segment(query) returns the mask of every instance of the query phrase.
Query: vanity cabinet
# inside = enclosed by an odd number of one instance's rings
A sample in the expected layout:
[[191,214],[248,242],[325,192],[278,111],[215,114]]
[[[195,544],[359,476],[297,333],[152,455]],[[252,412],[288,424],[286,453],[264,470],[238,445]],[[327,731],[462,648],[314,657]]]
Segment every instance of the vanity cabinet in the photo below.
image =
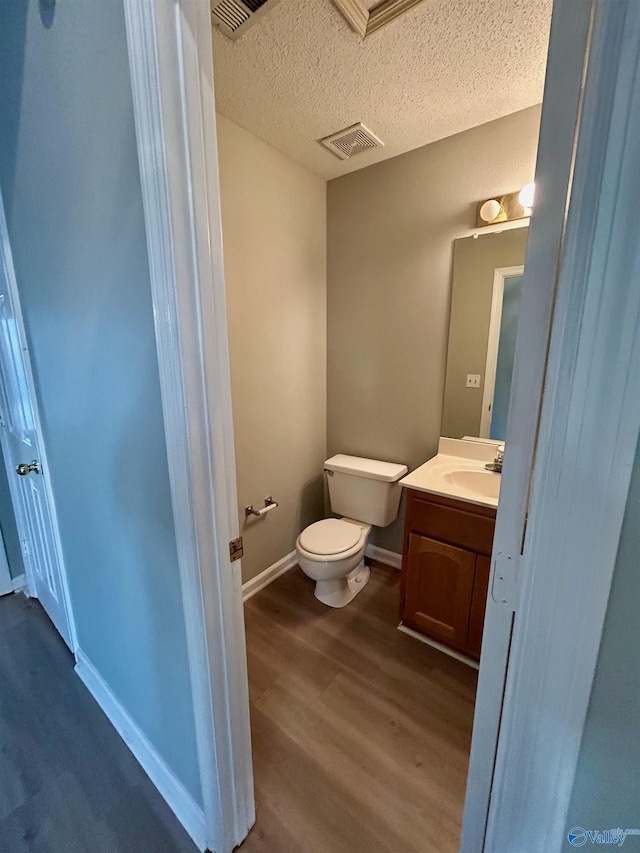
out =
[[403,624],[475,659],[479,659],[490,570],[490,559],[495,523],[494,509],[438,496],[407,488],[407,500],[401,586],[400,617]]

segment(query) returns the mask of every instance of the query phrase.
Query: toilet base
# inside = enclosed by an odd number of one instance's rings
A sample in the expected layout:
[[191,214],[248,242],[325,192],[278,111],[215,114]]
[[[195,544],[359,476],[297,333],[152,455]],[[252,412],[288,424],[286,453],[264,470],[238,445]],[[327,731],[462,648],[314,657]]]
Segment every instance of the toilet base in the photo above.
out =
[[315,597],[322,603],[333,608],[342,608],[352,601],[355,596],[366,586],[370,576],[370,568],[366,566],[363,558],[357,566],[346,577],[327,581],[317,581],[314,593]]

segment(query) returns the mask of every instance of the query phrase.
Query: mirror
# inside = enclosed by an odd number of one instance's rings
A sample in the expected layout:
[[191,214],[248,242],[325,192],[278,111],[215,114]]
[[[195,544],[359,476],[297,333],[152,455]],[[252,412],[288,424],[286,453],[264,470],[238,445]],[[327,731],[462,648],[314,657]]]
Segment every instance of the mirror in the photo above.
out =
[[521,295],[528,226],[505,231],[461,238],[454,242],[452,297],[441,435],[453,438],[469,436],[504,440]]

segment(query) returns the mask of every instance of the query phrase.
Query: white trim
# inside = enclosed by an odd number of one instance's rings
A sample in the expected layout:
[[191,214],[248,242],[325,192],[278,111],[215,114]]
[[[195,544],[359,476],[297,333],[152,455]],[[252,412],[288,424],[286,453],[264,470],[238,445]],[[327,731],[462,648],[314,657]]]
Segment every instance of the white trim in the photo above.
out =
[[[557,270],[562,249],[569,190],[572,178],[577,130],[583,90],[584,69],[588,60],[591,19],[591,3],[555,2],[553,11],[536,172],[536,204],[528,235],[522,300],[508,418],[505,460],[494,541],[494,552],[510,556],[514,565],[518,563],[527,509],[530,477],[537,439],[539,402],[542,398],[550,327],[556,290]],[[512,610],[503,605],[498,574],[493,560],[485,620],[460,853],[490,853],[484,844],[514,618]],[[521,848],[523,835],[515,849]]]
[[494,397],[503,303],[505,279],[510,276],[522,275],[524,271],[524,264],[515,266],[496,268],[494,272],[493,280],[488,342],[484,378],[480,430],[479,437],[484,438],[489,438],[492,415],[492,406]]
[[469,666],[474,669],[478,670],[479,666],[478,662],[467,656],[422,634],[400,623],[397,629],[403,633]]
[[28,590],[27,583],[26,575],[24,573],[12,579],[12,592],[19,592],[23,590]]
[[400,570],[402,566],[402,555],[377,546],[370,543],[366,547],[365,553],[367,557],[378,561],[396,569]]
[[637,191],[640,159],[640,6],[636,0],[597,0],[589,67],[554,320],[522,570],[521,610],[516,618],[485,849],[492,851],[519,849],[524,838],[530,852],[556,853],[564,848],[568,810],[594,676],[640,428],[640,253],[629,242],[640,230]]
[[469,237],[476,238],[484,234],[495,233],[501,233],[507,231],[530,226],[530,217],[520,219],[497,223],[489,225],[472,228],[458,235],[455,239],[461,239]]
[[357,33],[364,39],[366,35],[369,18],[369,11],[361,0],[333,0],[334,4],[356,33]]
[[243,598],[245,602],[270,584],[279,577],[297,565],[297,555],[295,549],[280,560],[273,564],[253,578],[243,584],[242,588]]
[[164,4],[151,0],[125,0],[124,5],[149,259],[169,469],[187,637],[208,846],[218,853],[228,853],[245,838],[255,819],[240,562],[230,563],[229,541],[238,535],[238,529],[217,159],[209,0],[176,0]]
[[79,647],[76,651],[76,672],[93,697],[183,826],[200,850],[205,851],[207,847],[205,822],[203,810],[169,767],[159,753],[125,709],[95,667]]
[[370,11],[362,0],[333,0],[334,4],[354,30],[364,39],[382,27],[391,22],[422,1],[420,0],[388,0]]
[[[297,565],[297,554],[294,550],[253,578],[243,584],[242,588],[244,601],[248,600],[283,574]],[[365,552],[366,556],[399,570],[402,564],[402,555],[376,546],[372,544],[368,544]]]
[[403,14],[423,0],[386,0],[386,2],[381,3],[369,12],[369,16],[366,33],[367,37],[382,27],[391,22]]

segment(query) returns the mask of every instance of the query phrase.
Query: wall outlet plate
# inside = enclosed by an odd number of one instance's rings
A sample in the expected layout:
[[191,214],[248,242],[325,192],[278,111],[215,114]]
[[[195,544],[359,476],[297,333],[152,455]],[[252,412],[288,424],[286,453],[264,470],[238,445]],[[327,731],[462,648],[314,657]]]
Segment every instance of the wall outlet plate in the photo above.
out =
[[471,388],[480,388],[481,380],[481,375],[477,374],[467,374],[466,381],[466,387]]

